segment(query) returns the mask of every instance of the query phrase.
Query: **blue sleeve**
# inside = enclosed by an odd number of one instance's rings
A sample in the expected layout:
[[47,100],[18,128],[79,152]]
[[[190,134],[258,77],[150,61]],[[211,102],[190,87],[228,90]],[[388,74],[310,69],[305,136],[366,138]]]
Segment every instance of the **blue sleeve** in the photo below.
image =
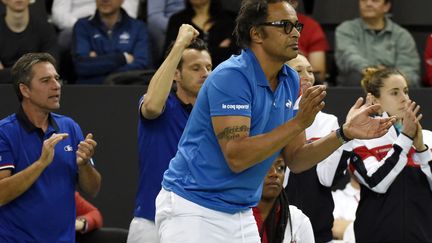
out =
[[3,133],[0,133],[0,170],[7,169],[11,169],[12,171],[15,167],[15,163],[9,141],[7,139]]
[[222,69],[210,76],[211,78],[208,84],[208,97],[211,116],[245,116],[250,117],[253,98],[253,92],[249,80],[241,73],[235,70],[226,69]]
[[149,68],[150,64],[149,40],[147,28],[145,27],[144,23],[138,21],[134,21],[133,24],[135,24],[136,32],[136,39],[133,48],[130,52],[134,57],[134,61],[132,63],[121,66],[117,71],[126,71],[131,70],[144,69]]
[[91,27],[86,24],[87,19],[81,19],[75,24],[73,32],[74,43],[73,44],[73,51],[75,70],[79,76],[96,76],[110,73],[120,67],[127,63],[126,62],[123,52],[119,52],[102,55],[98,55],[97,57],[90,57],[89,53],[94,50],[91,41],[92,35],[90,29]]

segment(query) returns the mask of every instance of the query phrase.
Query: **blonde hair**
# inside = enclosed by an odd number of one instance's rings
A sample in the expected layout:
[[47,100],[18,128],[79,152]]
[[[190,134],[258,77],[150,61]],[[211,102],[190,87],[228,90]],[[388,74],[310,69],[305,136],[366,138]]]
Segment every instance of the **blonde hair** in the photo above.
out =
[[371,68],[366,68],[363,74],[364,75],[362,80],[361,81],[361,85],[365,93],[370,93],[377,98],[381,97],[380,96],[380,88],[384,86],[383,81],[389,77],[393,75],[400,75],[404,78],[408,85],[408,81],[405,75],[398,70],[393,68],[383,68],[369,67]]

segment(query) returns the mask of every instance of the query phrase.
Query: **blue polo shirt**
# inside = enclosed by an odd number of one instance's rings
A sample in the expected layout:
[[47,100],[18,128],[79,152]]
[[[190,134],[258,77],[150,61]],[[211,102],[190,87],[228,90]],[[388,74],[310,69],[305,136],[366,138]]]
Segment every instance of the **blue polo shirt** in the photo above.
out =
[[28,167],[40,158],[43,141],[50,137],[53,133],[69,133],[68,137],[57,144],[55,148],[55,155],[53,161],[42,173],[33,185],[25,192],[14,200],[0,207],[0,242],[37,242],[41,243],[54,242],[58,243],[75,242],[75,206],[74,193],[78,170],[76,162],[77,144],[84,139],[80,128],[71,118],[52,113],[50,114],[48,128],[45,133],[39,128],[35,127],[28,119],[21,108],[17,113],[11,115],[0,121],[0,170],[10,169],[14,175]]
[[175,155],[179,141],[184,129],[193,105],[184,104],[178,98],[175,93],[170,93],[167,100],[163,111],[161,115],[155,119],[148,120],[142,117],[140,109],[144,98],[140,98],[139,109],[139,113],[140,119],[138,125],[139,174],[139,179],[138,190],[136,195],[134,216],[148,219],[154,221],[155,219],[155,200],[161,189],[161,185],[163,174],[168,167],[170,161]]
[[233,173],[225,160],[214,132],[211,120],[212,116],[246,116],[251,118],[250,136],[253,136],[269,132],[289,120],[293,117],[293,106],[299,94],[299,80],[296,72],[284,64],[278,76],[279,82],[275,92],[272,91],[260,65],[252,51],[246,48],[240,55],[232,57],[218,66],[209,76],[200,91],[192,112],[180,141],[176,155],[171,161],[168,169],[164,175],[162,186],[166,189],[202,206],[215,210],[230,213],[234,213],[245,210],[256,205],[260,200],[263,180],[279,151],[260,163],[240,173]]

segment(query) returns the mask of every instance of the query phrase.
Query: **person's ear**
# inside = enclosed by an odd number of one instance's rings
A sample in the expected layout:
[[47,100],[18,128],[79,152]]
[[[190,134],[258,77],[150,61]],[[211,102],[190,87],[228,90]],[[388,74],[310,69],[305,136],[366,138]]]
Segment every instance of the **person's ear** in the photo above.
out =
[[263,36],[263,30],[260,28],[255,26],[250,29],[251,42],[260,44],[261,42],[262,44]]
[[177,82],[181,81],[182,77],[181,72],[179,69],[176,69],[174,76],[174,80]]
[[389,12],[391,8],[391,3],[389,0],[386,4],[385,2],[385,12],[388,13],[389,13]]
[[28,98],[30,97],[30,88],[26,85],[22,83],[20,83],[19,86],[20,91],[23,97]]

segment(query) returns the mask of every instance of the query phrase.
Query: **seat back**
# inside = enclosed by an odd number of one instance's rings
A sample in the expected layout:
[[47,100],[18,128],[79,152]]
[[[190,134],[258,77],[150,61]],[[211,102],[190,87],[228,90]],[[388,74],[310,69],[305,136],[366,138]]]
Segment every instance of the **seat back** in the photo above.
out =
[[103,228],[87,233],[83,234],[77,233],[76,236],[76,243],[126,243],[128,234],[128,230],[120,228]]

